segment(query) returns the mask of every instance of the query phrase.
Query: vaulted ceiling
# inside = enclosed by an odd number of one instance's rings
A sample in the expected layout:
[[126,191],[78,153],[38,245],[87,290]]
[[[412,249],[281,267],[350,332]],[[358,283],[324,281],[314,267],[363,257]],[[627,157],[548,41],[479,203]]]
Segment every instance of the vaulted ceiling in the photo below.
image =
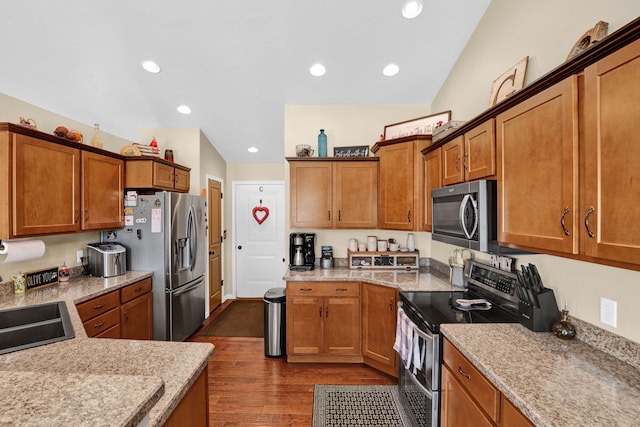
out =
[[[403,19],[400,12],[403,0],[106,0],[28,0],[3,3],[0,19],[0,37],[3,41],[3,62],[0,68],[0,92],[87,124],[100,123],[102,130],[136,142],[139,128],[200,128],[227,162],[281,162],[283,158],[284,104],[430,104],[487,8],[491,0],[424,0],[423,14],[412,20]],[[139,66],[143,59],[152,59],[160,65],[161,73],[151,75]],[[381,69],[390,62],[399,65],[400,71],[395,77],[384,77]],[[309,67],[318,61],[328,69],[323,77],[310,76]],[[176,107],[184,103],[192,109],[190,116],[177,113]],[[258,154],[247,153],[248,146],[257,146]]]

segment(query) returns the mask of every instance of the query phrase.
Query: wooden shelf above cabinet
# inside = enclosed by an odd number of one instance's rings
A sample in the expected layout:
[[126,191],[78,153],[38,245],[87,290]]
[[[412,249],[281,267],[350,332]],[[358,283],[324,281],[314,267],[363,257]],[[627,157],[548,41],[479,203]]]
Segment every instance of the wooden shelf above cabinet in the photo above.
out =
[[180,192],[188,192],[190,187],[190,168],[159,158],[151,156],[126,157],[126,168],[125,188],[129,189],[144,190],[164,190]]

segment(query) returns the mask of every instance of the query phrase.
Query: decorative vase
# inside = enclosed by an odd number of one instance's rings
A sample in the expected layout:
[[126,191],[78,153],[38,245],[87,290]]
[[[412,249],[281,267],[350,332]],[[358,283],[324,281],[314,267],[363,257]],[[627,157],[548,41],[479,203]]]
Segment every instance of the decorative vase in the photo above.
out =
[[90,140],[90,145],[97,148],[102,148],[103,144],[101,139],[100,134],[99,124],[95,123],[97,124],[94,124],[94,137]]
[[320,129],[320,133],[318,136],[318,157],[327,157],[327,137],[325,133],[324,134],[324,129]]
[[576,338],[576,330],[575,326],[571,322],[569,316],[569,312],[566,308],[561,311],[561,319],[553,325],[553,328],[552,328],[554,335],[564,340],[570,340]]

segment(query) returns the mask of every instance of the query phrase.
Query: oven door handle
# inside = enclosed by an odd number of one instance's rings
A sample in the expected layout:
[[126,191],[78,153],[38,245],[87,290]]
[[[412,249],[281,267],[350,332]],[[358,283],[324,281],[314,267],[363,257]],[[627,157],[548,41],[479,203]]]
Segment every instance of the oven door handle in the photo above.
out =
[[433,398],[433,393],[432,391],[427,389],[424,385],[420,383],[414,375],[409,372],[408,373],[407,377],[409,377],[416,387],[417,386],[420,390],[421,392],[425,394],[431,399]]
[[[478,209],[476,200],[472,196],[471,194],[466,194],[463,199],[460,205],[459,216],[460,221],[462,229],[467,239],[470,240],[475,233],[477,229],[478,225]],[[471,232],[468,231],[468,226],[466,223],[465,214],[466,208],[469,203],[474,212],[474,218],[475,220]]]

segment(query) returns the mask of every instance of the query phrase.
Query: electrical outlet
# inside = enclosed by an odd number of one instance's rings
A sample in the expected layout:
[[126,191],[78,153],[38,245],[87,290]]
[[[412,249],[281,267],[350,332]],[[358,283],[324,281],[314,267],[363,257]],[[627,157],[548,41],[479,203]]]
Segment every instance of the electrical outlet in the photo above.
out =
[[617,301],[612,300],[602,297],[600,299],[600,322],[604,324],[612,327],[617,328]]
[[83,254],[83,250],[78,250],[77,253],[77,261],[78,263],[82,263]]

